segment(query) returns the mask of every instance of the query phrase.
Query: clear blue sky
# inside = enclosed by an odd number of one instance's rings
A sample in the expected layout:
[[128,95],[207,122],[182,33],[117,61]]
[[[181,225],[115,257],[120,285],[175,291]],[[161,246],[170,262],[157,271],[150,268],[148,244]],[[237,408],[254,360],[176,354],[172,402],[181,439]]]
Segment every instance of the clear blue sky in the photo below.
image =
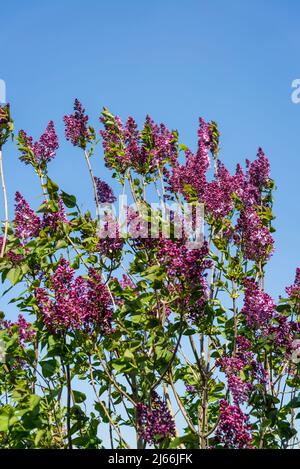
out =
[[[299,205],[300,143],[300,104],[296,105],[291,102],[291,81],[300,77],[299,33],[300,2],[296,0],[185,0],[153,0],[149,2],[137,0],[62,0],[16,0],[0,5],[1,31],[0,76],[7,83],[7,98],[11,103],[17,130],[23,128],[37,138],[51,118],[56,122],[61,141],[63,137],[62,115],[71,111],[74,98],[79,97],[96,125],[101,106],[106,106],[124,118],[131,113],[140,123],[146,114],[180,131],[181,141],[191,146],[195,145],[198,116],[218,121],[222,135],[222,159],[232,170],[238,161],[245,158],[254,158],[258,146],[262,146],[271,160],[272,174],[278,185],[275,207],[277,217],[276,252],[271,263],[267,285],[270,292],[277,295],[293,280],[295,267],[300,266],[299,251],[300,210]],[[57,157],[50,167],[50,175],[68,192],[78,194],[80,200],[86,204],[92,203],[89,178],[79,151],[63,141]],[[35,207],[39,204],[39,189],[38,182],[30,169],[18,161],[15,147],[10,145],[5,152],[5,166],[11,209],[15,190],[19,189]],[[99,155],[94,162],[95,171],[99,176],[109,179],[110,175]]]

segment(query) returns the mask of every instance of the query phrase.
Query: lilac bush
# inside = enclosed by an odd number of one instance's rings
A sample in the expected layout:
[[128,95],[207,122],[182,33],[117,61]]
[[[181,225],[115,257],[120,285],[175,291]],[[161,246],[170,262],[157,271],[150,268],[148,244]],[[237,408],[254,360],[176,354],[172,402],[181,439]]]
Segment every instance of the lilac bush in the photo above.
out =
[[[295,284],[285,287],[283,298],[275,299],[264,289],[266,265],[274,252],[273,198],[274,182],[271,177],[269,160],[260,147],[254,160],[238,165],[232,175],[220,158],[219,131],[216,123],[200,119],[195,150],[179,142],[179,132],[147,116],[140,129],[131,115],[125,122],[104,107],[96,130],[91,124],[82,104],[76,98],[73,113],[64,115],[65,137],[81,157],[90,177],[96,215],[81,211],[75,195],[68,194],[50,178],[51,160],[62,157],[54,124],[52,120],[37,142],[22,129],[17,136],[20,161],[32,167],[43,192],[37,208],[30,206],[24,193],[15,193],[15,214],[9,217],[6,203],[3,231],[0,237],[0,267],[3,292],[15,306],[19,318],[14,323],[0,314],[0,339],[5,347],[5,360],[0,365],[0,448],[174,448],[228,449],[292,448],[298,446],[297,410],[300,406],[300,326],[300,268],[296,272]],[[2,164],[6,141],[14,136],[10,107],[0,106],[0,135],[1,175],[6,202],[7,193]],[[118,195],[105,180],[94,175],[93,166],[101,168],[101,157],[120,187]],[[113,208],[120,194],[128,196],[119,213]],[[199,239],[195,234],[202,222],[204,229]],[[200,221],[197,212],[200,206],[205,217]],[[128,437],[128,429],[134,430],[135,438]]]

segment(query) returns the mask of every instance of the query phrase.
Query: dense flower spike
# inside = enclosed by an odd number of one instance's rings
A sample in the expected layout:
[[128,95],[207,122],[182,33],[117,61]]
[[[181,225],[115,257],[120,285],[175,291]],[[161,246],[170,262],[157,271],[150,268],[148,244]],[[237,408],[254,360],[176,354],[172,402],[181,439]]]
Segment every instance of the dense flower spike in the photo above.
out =
[[241,213],[236,226],[235,238],[237,245],[240,245],[246,259],[258,262],[264,262],[270,258],[274,250],[274,241],[268,228],[264,226],[260,218],[255,209],[251,207],[246,207]]
[[261,199],[261,195],[259,190],[257,186],[253,185],[249,180],[249,175],[246,173],[244,173],[239,163],[236,168],[236,172],[234,178],[234,182],[235,186],[234,191],[235,193],[242,202],[245,207],[256,205],[260,203]]
[[[106,166],[110,168],[115,168],[123,175],[131,165],[132,157],[132,146],[138,134],[136,129],[136,125],[134,121],[130,121],[130,130],[125,130],[122,122],[119,116],[114,116],[106,109],[104,109],[100,118],[100,122],[102,122],[105,129],[100,131],[103,141],[103,146],[105,154],[104,157]],[[126,144],[126,139],[128,139],[128,147],[129,151],[127,151]]]
[[300,331],[299,323],[292,321],[287,317],[282,315],[276,314],[273,321],[267,328],[264,332],[264,335],[271,337],[273,348],[279,348],[283,350],[286,356],[290,354],[293,348],[293,343],[297,336]]
[[[18,265],[24,258],[23,254],[17,253],[10,249],[4,251],[4,254],[10,262],[14,265]],[[1,235],[0,238],[0,252],[1,252],[3,244],[3,239],[4,239]]]
[[153,392],[151,400],[151,405],[146,405],[142,403],[137,403],[138,421],[138,431],[140,438],[149,443],[153,443],[165,440],[167,438],[172,438],[175,434],[175,423],[165,402],[163,402],[157,393]]
[[104,333],[111,333],[112,308],[110,296],[106,286],[102,283],[101,276],[94,270],[90,270],[89,275],[89,279],[85,279],[81,276],[74,278],[75,272],[65,259],[61,259],[56,270],[50,279],[50,289],[51,295],[49,295],[45,288],[40,288],[36,289],[36,299],[46,327],[52,332],[80,330],[90,332],[94,330]]
[[198,147],[196,156],[200,159],[203,159],[206,163],[207,167],[210,167],[209,151],[212,147],[212,143],[211,124],[206,122],[205,121],[202,117],[199,118],[198,137]]
[[179,164],[177,160],[173,161],[173,168],[168,180],[172,192],[182,193],[187,200],[195,196],[199,198],[199,201],[203,202],[203,197],[207,183],[206,176],[207,171],[210,167],[209,150],[211,146],[211,140],[210,125],[200,118],[199,123],[200,123],[198,131],[198,148],[195,156],[189,149],[185,149],[186,161],[184,165]]
[[112,214],[106,214],[104,218],[103,224],[98,231],[98,236],[99,240],[96,249],[102,254],[107,257],[116,257],[121,251],[124,244],[124,239],[121,237],[119,224],[118,221],[113,218]]
[[264,328],[268,325],[274,314],[275,310],[275,304],[272,298],[266,293],[259,289],[257,285],[253,280],[247,279],[245,282],[245,295],[244,304],[241,313],[245,315],[246,321],[248,326],[253,329],[259,329]]
[[[216,360],[216,364],[226,376],[227,380],[228,388],[232,396],[234,404],[238,406],[247,402],[250,396],[250,393],[255,390],[255,381],[260,384],[265,384],[267,379],[267,373],[262,364],[258,362],[253,351],[251,349],[253,344],[246,338],[240,335],[236,337],[236,348],[232,356],[224,356]],[[247,368],[247,380],[244,372]]]
[[[185,290],[185,297],[184,304],[178,304],[180,311],[183,307],[188,318],[194,322],[197,323],[201,317],[209,297],[209,291],[206,278],[208,269],[210,269],[212,265],[211,261],[207,258],[208,252],[208,246],[206,241],[200,249],[188,249],[183,239],[175,241],[168,239],[160,238],[158,245],[158,257],[161,264],[165,266],[167,272],[170,278],[171,284],[176,287],[177,291]],[[197,291],[197,299],[195,296]]]
[[103,141],[103,145],[105,152],[105,159],[106,165],[110,168],[114,168],[123,174],[130,168],[134,169],[141,174],[154,173],[166,163],[175,161],[177,157],[177,147],[176,145],[177,137],[176,133],[169,131],[164,124],[158,125],[147,115],[142,131],[140,133],[134,119],[131,116],[127,119],[125,127],[119,116],[114,116],[105,108],[100,119],[104,126],[104,130],[99,131]]
[[68,223],[68,219],[67,218],[62,200],[59,198],[57,202],[57,208],[54,210],[51,209],[50,204],[47,200],[45,203],[45,208],[46,206],[47,210],[43,215],[42,222],[42,227],[45,228],[49,228],[52,230],[56,230],[58,227],[60,223]]
[[240,373],[246,365],[247,361],[242,357],[224,357],[216,361],[217,366],[220,366],[221,370],[225,372],[227,378],[228,388],[231,392],[234,404],[237,405],[242,404],[247,401],[250,392],[252,388],[252,385],[243,381],[240,376]]
[[176,135],[168,130],[164,124],[157,125],[151,118],[150,116],[147,116],[145,122],[144,127],[140,135],[141,139],[141,148],[140,150],[137,169],[142,173],[148,168],[150,173],[155,172],[157,168],[162,168],[166,162],[174,162],[177,158]]
[[207,258],[208,252],[208,246],[206,241],[200,249],[188,249],[183,240],[173,241],[169,239],[161,239],[159,243],[158,255],[161,261],[167,268],[169,275],[173,277],[181,277],[188,282],[196,282],[200,280],[205,273],[205,271],[211,267],[211,261]]
[[122,289],[124,289],[128,287],[134,290],[135,286],[133,282],[130,277],[126,274],[124,274],[123,273],[122,278],[119,282],[120,285]]
[[110,204],[115,202],[116,201],[116,197],[115,197],[111,188],[106,182],[95,176],[95,180],[97,192],[97,196],[99,203],[106,203]]
[[34,166],[39,168],[44,169],[51,160],[55,157],[56,151],[59,147],[58,138],[56,134],[55,127],[53,121],[50,121],[46,128],[45,132],[41,135],[40,139],[36,142],[34,142],[32,137],[27,135],[25,131],[23,130],[20,131],[18,137],[19,148],[21,152],[20,160],[26,164],[30,164]]
[[300,268],[297,268],[296,270],[296,274],[294,284],[288,287],[286,287],[286,292],[289,296],[290,297],[297,300],[300,300]]
[[20,193],[16,191],[15,198],[15,234],[20,240],[25,241],[29,238],[37,236],[40,230],[41,226],[41,222],[39,218],[32,209]]
[[85,110],[79,100],[75,98],[74,107],[74,114],[64,116],[63,120],[65,124],[65,135],[67,140],[70,140],[73,145],[85,149],[87,144],[93,137],[93,133],[92,129],[88,125],[89,116],[85,114]]
[[19,344],[24,347],[26,343],[33,341],[36,335],[36,331],[35,331],[30,323],[26,321],[26,320],[22,314],[19,314],[17,321],[13,322],[8,320],[0,320],[0,330],[6,329],[9,335],[13,335],[14,329],[17,329],[19,337],[18,338]]
[[204,194],[205,210],[210,214],[216,219],[227,216],[234,207],[232,196],[235,188],[235,179],[220,161],[218,163],[217,172],[215,176],[215,180],[207,183]]
[[220,405],[220,420],[216,432],[216,442],[225,448],[236,449],[244,449],[251,448],[253,439],[251,432],[251,425],[248,423],[249,419],[238,406],[229,404],[226,400],[221,400]]
[[258,148],[257,159],[251,163],[248,159],[247,162],[246,160],[248,169],[247,173],[249,178],[249,182],[255,186],[260,189],[269,181],[270,177],[270,164],[268,159],[265,154],[261,148]]

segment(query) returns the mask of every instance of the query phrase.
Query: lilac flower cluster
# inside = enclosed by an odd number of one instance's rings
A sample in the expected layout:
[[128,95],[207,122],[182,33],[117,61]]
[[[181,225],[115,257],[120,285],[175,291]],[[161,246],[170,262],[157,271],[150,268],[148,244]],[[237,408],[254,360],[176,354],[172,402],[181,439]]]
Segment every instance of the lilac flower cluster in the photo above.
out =
[[85,114],[85,110],[79,100],[75,98],[74,107],[74,114],[64,116],[63,119],[65,126],[65,135],[67,140],[70,140],[73,145],[85,149],[88,142],[92,137],[91,129],[88,126],[88,115]]
[[21,241],[25,241],[29,238],[34,237],[38,235],[41,228],[41,220],[30,207],[22,195],[18,192],[16,192],[15,197],[15,234]]
[[68,223],[68,221],[64,208],[62,200],[59,198],[57,202],[57,210],[52,209],[49,201],[45,201],[44,205],[47,210],[43,214],[42,220],[38,216],[19,192],[16,192],[15,197],[15,234],[22,242],[26,242],[30,238],[36,237],[42,228],[49,228],[55,231],[60,223]]
[[191,195],[196,195],[202,202],[206,185],[206,173],[210,166],[209,154],[209,150],[211,147],[211,136],[209,124],[205,122],[201,117],[198,123],[200,123],[198,131],[198,148],[196,154],[193,154],[189,149],[185,150],[186,160],[184,165],[179,164],[177,160],[172,161],[173,163],[172,173],[169,177],[169,184],[171,191],[183,194],[188,201]]
[[206,184],[204,194],[205,207],[208,213],[212,215],[215,219],[219,218],[223,218],[229,214],[234,207],[232,195],[235,189],[235,184],[236,180],[234,176],[231,176],[229,172],[223,164],[218,160],[217,167],[217,171],[214,180]]
[[27,135],[25,131],[23,130],[20,131],[18,136],[19,148],[21,152],[20,160],[26,164],[30,164],[34,166],[34,167],[45,168],[48,163],[55,157],[56,151],[59,147],[58,138],[56,134],[55,127],[53,121],[50,121],[46,128],[45,132],[43,133],[38,141],[34,142],[32,137]]
[[6,329],[9,335],[12,335],[15,328],[17,328],[18,332],[18,340],[20,345],[23,346],[27,343],[33,341],[36,335],[36,333],[29,321],[28,323],[22,314],[19,314],[16,323],[9,320],[1,320],[0,325],[1,330]]
[[221,358],[216,361],[216,365],[221,367],[220,368],[225,374],[227,379],[228,387],[232,395],[233,401],[235,405],[239,405],[247,401],[252,387],[251,383],[247,383],[242,380],[240,376],[240,373],[246,365],[247,361],[244,356],[236,357],[231,357],[227,356]]
[[215,438],[217,444],[221,444],[224,448],[237,449],[248,449],[252,447],[253,438],[251,432],[251,427],[248,416],[246,416],[238,406],[229,404],[226,400],[221,400],[220,405],[220,420],[216,431]]
[[168,130],[163,123],[158,125],[147,115],[142,131],[140,133],[134,119],[130,116],[124,125],[119,116],[114,116],[105,109],[100,119],[104,126],[104,130],[99,131],[103,141],[103,145],[105,152],[105,158],[106,166],[110,168],[117,168],[120,173],[125,173],[127,169],[133,168],[141,174],[152,173],[168,161],[175,161],[177,152],[176,143],[176,135]]
[[61,331],[73,331],[78,330],[90,332],[96,330],[105,333],[111,333],[112,308],[110,296],[106,286],[102,283],[101,276],[94,270],[90,269],[88,280],[80,276],[75,278],[75,271],[65,259],[61,259],[56,270],[50,279],[50,295],[45,288],[36,288],[36,298],[45,326],[53,333],[57,333]]
[[[183,238],[179,240],[174,240],[161,238],[158,243],[158,257],[161,264],[165,267],[169,277],[173,283],[174,288],[178,291],[182,290],[184,283],[185,287],[185,296],[184,305],[180,304],[180,310],[183,306],[188,318],[194,322],[199,322],[209,297],[209,291],[206,278],[208,269],[211,268],[212,263],[208,258],[208,246],[205,241],[200,249],[188,249]],[[198,293],[197,298],[191,295],[197,291]]]
[[159,242],[158,251],[158,256],[162,264],[166,266],[168,274],[172,277],[180,277],[189,282],[196,282],[203,277],[205,270],[210,268],[212,264],[210,260],[207,258],[209,250],[207,242],[204,242],[201,248],[197,249],[189,249],[186,245],[184,239],[174,240],[161,238]]
[[151,231],[151,223],[147,221],[144,216],[141,209],[141,213],[137,210],[131,207],[127,207],[127,227],[128,233],[134,245],[139,248],[149,248],[154,247],[157,243],[157,239],[150,237]]
[[[239,335],[236,338],[236,349],[233,356],[226,355],[216,360],[216,366],[219,366],[226,376],[229,390],[232,396],[234,405],[238,406],[248,401],[250,393],[254,390],[254,385],[255,381],[259,384],[265,385],[268,378],[268,374],[262,364],[255,359],[255,353],[251,350],[252,346],[251,342],[243,336]],[[247,368],[247,378],[241,373]]]
[[268,159],[262,149],[263,148],[258,148],[257,159],[251,163],[249,160],[246,160],[248,171],[247,170],[249,181],[249,183],[258,188],[264,187],[268,182],[270,178],[270,164]]
[[119,224],[118,221],[113,218],[112,214],[106,214],[103,225],[99,231],[99,240],[95,249],[102,254],[107,257],[116,256],[120,253],[123,247],[124,243],[124,239],[121,237]]
[[111,187],[104,181],[97,177],[95,177],[95,181],[96,185],[98,202],[101,203],[106,203],[111,204],[115,202],[116,198]]
[[261,219],[253,207],[246,207],[241,213],[236,226],[236,232],[234,238],[237,244],[240,245],[246,259],[258,262],[268,260],[274,251],[274,241],[268,228],[262,224]]
[[175,134],[169,131],[164,124],[157,125],[147,114],[143,130],[140,135],[140,148],[137,169],[143,174],[143,167],[147,168],[151,172],[155,172],[157,167],[163,167],[165,163],[175,161],[177,157],[176,138]]
[[299,323],[296,322],[289,319],[287,316],[276,314],[272,322],[266,329],[263,334],[270,337],[272,341],[272,345],[275,350],[279,348],[283,350],[286,356],[292,352],[293,346],[293,342],[300,331]]
[[196,198],[205,205],[205,212],[215,220],[224,219],[235,209],[235,199],[238,198],[242,204],[241,212],[236,227],[228,226],[227,237],[234,240],[236,244],[242,247],[245,258],[254,261],[266,261],[272,255],[274,248],[274,242],[269,229],[263,223],[256,210],[257,206],[264,204],[263,191],[267,189],[270,178],[270,163],[260,147],[256,158],[253,162],[247,161],[247,170],[245,174],[239,164],[235,174],[231,175],[224,165],[218,160],[216,164],[216,172],[213,180],[207,181],[207,172],[210,166],[209,157],[209,149],[212,150],[211,134],[209,125],[200,119],[198,150],[195,156],[188,148],[186,152],[186,161],[183,166],[175,159],[172,170],[168,177],[169,189],[173,192],[182,194],[188,200]]
[[267,327],[274,315],[275,311],[275,304],[272,298],[258,287],[257,283],[250,279],[246,279],[245,282],[245,293],[244,304],[241,313],[245,316],[248,327],[254,330],[263,329]]
[[141,439],[148,443],[156,443],[165,439],[175,436],[175,423],[165,402],[154,392],[153,392],[150,405],[146,405],[142,403],[137,403],[138,423],[138,433]]
[[213,145],[211,129],[211,123],[207,123],[202,117],[199,118],[198,137],[198,147],[196,155],[200,160],[201,158],[205,160],[208,167],[209,167],[210,163],[209,154],[209,150],[212,150],[212,145]]
[[228,387],[232,395],[233,401],[235,405],[243,404],[243,403],[247,402],[248,398],[249,398],[249,394],[253,387],[251,383],[244,382],[240,377],[233,373],[228,375],[227,379]]
[[139,147],[137,143],[138,137],[138,133],[136,124],[133,118],[128,118],[125,128],[119,116],[114,116],[104,109],[100,120],[104,125],[105,130],[100,131],[103,141],[103,145],[105,156],[105,163],[108,168],[116,168],[121,174],[125,173],[127,169],[131,167],[131,163],[133,158],[132,154],[138,154]]
[[185,387],[187,392],[191,393],[195,393],[196,389],[194,385],[191,385],[187,383],[185,383]]
[[58,208],[54,211],[52,210],[48,201],[45,201],[45,206],[47,210],[47,211],[43,213],[42,222],[42,227],[44,228],[48,228],[53,231],[55,231],[58,227],[60,223],[69,223],[67,218],[63,204],[61,198],[58,198],[57,204]]
[[[17,253],[10,249],[9,249],[4,253],[7,258],[13,265],[18,265],[24,258],[23,254]],[[0,252],[1,252],[3,244],[3,238],[4,237],[0,236]]]
[[267,188],[268,183],[270,179],[270,164],[268,159],[261,148],[258,149],[257,158],[252,162],[246,159],[247,170],[245,174],[240,165],[237,165],[235,177],[235,191],[238,196],[245,206],[250,206],[262,204],[262,199],[261,194],[263,190]]
[[261,199],[259,188],[251,183],[248,172],[245,173],[240,165],[241,164],[237,164],[236,171],[234,177],[234,191],[243,204],[244,207],[254,206],[259,204]]
[[119,283],[122,289],[124,289],[128,287],[132,289],[135,289],[135,286],[133,282],[130,277],[126,274],[123,274],[121,280],[119,280]]
[[286,292],[290,298],[298,300],[300,300],[300,268],[297,268],[296,270],[296,274],[294,284],[288,287],[286,287]]

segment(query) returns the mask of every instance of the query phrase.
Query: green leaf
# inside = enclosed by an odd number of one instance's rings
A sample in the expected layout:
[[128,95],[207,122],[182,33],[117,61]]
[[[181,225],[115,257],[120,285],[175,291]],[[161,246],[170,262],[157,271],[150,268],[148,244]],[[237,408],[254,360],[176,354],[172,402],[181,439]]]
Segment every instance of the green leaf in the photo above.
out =
[[61,191],[61,197],[65,205],[69,208],[74,208],[76,205],[76,197],[73,195],[71,195],[63,191]]
[[29,399],[29,407],[30,411],[34,410],[39,404],[41,397],[37,395],[31,395]]
[[73,392],[75,403],[81,403],[85,401],[86,400],[86,396],[83,392],[77,391],[74,390]]
[[39,429],[41,430],[38,430],[36,435],[35,438],[35,446],[39,446],[38,445],[43,436],[45,432],[44,429]]
[[58,191],[59,187],[58,185],[47,176],[47,179],[46,186],[50,195],[52,195],[56,193]]
[[52,377],[55,372],[56,372],[58,363],[56,359],[48,359],[50,360],[45,360],[40,363],[42,369],[42,373],[44,377],[48,378]]
[[288,402],[287,407],[292,408],[299,408],[300,406],[300,395],[293,397],[289,403]]
[[5,414],[7,413],[3,413],[1,414],[0,415],[0,432],[6,432],[8,430],[9,424],[9,415]]
[[9,270],[6,276],[6,277],[14,286],[19,281],[22,274],[22,271],[20,267],[18,266],[15,267]]

